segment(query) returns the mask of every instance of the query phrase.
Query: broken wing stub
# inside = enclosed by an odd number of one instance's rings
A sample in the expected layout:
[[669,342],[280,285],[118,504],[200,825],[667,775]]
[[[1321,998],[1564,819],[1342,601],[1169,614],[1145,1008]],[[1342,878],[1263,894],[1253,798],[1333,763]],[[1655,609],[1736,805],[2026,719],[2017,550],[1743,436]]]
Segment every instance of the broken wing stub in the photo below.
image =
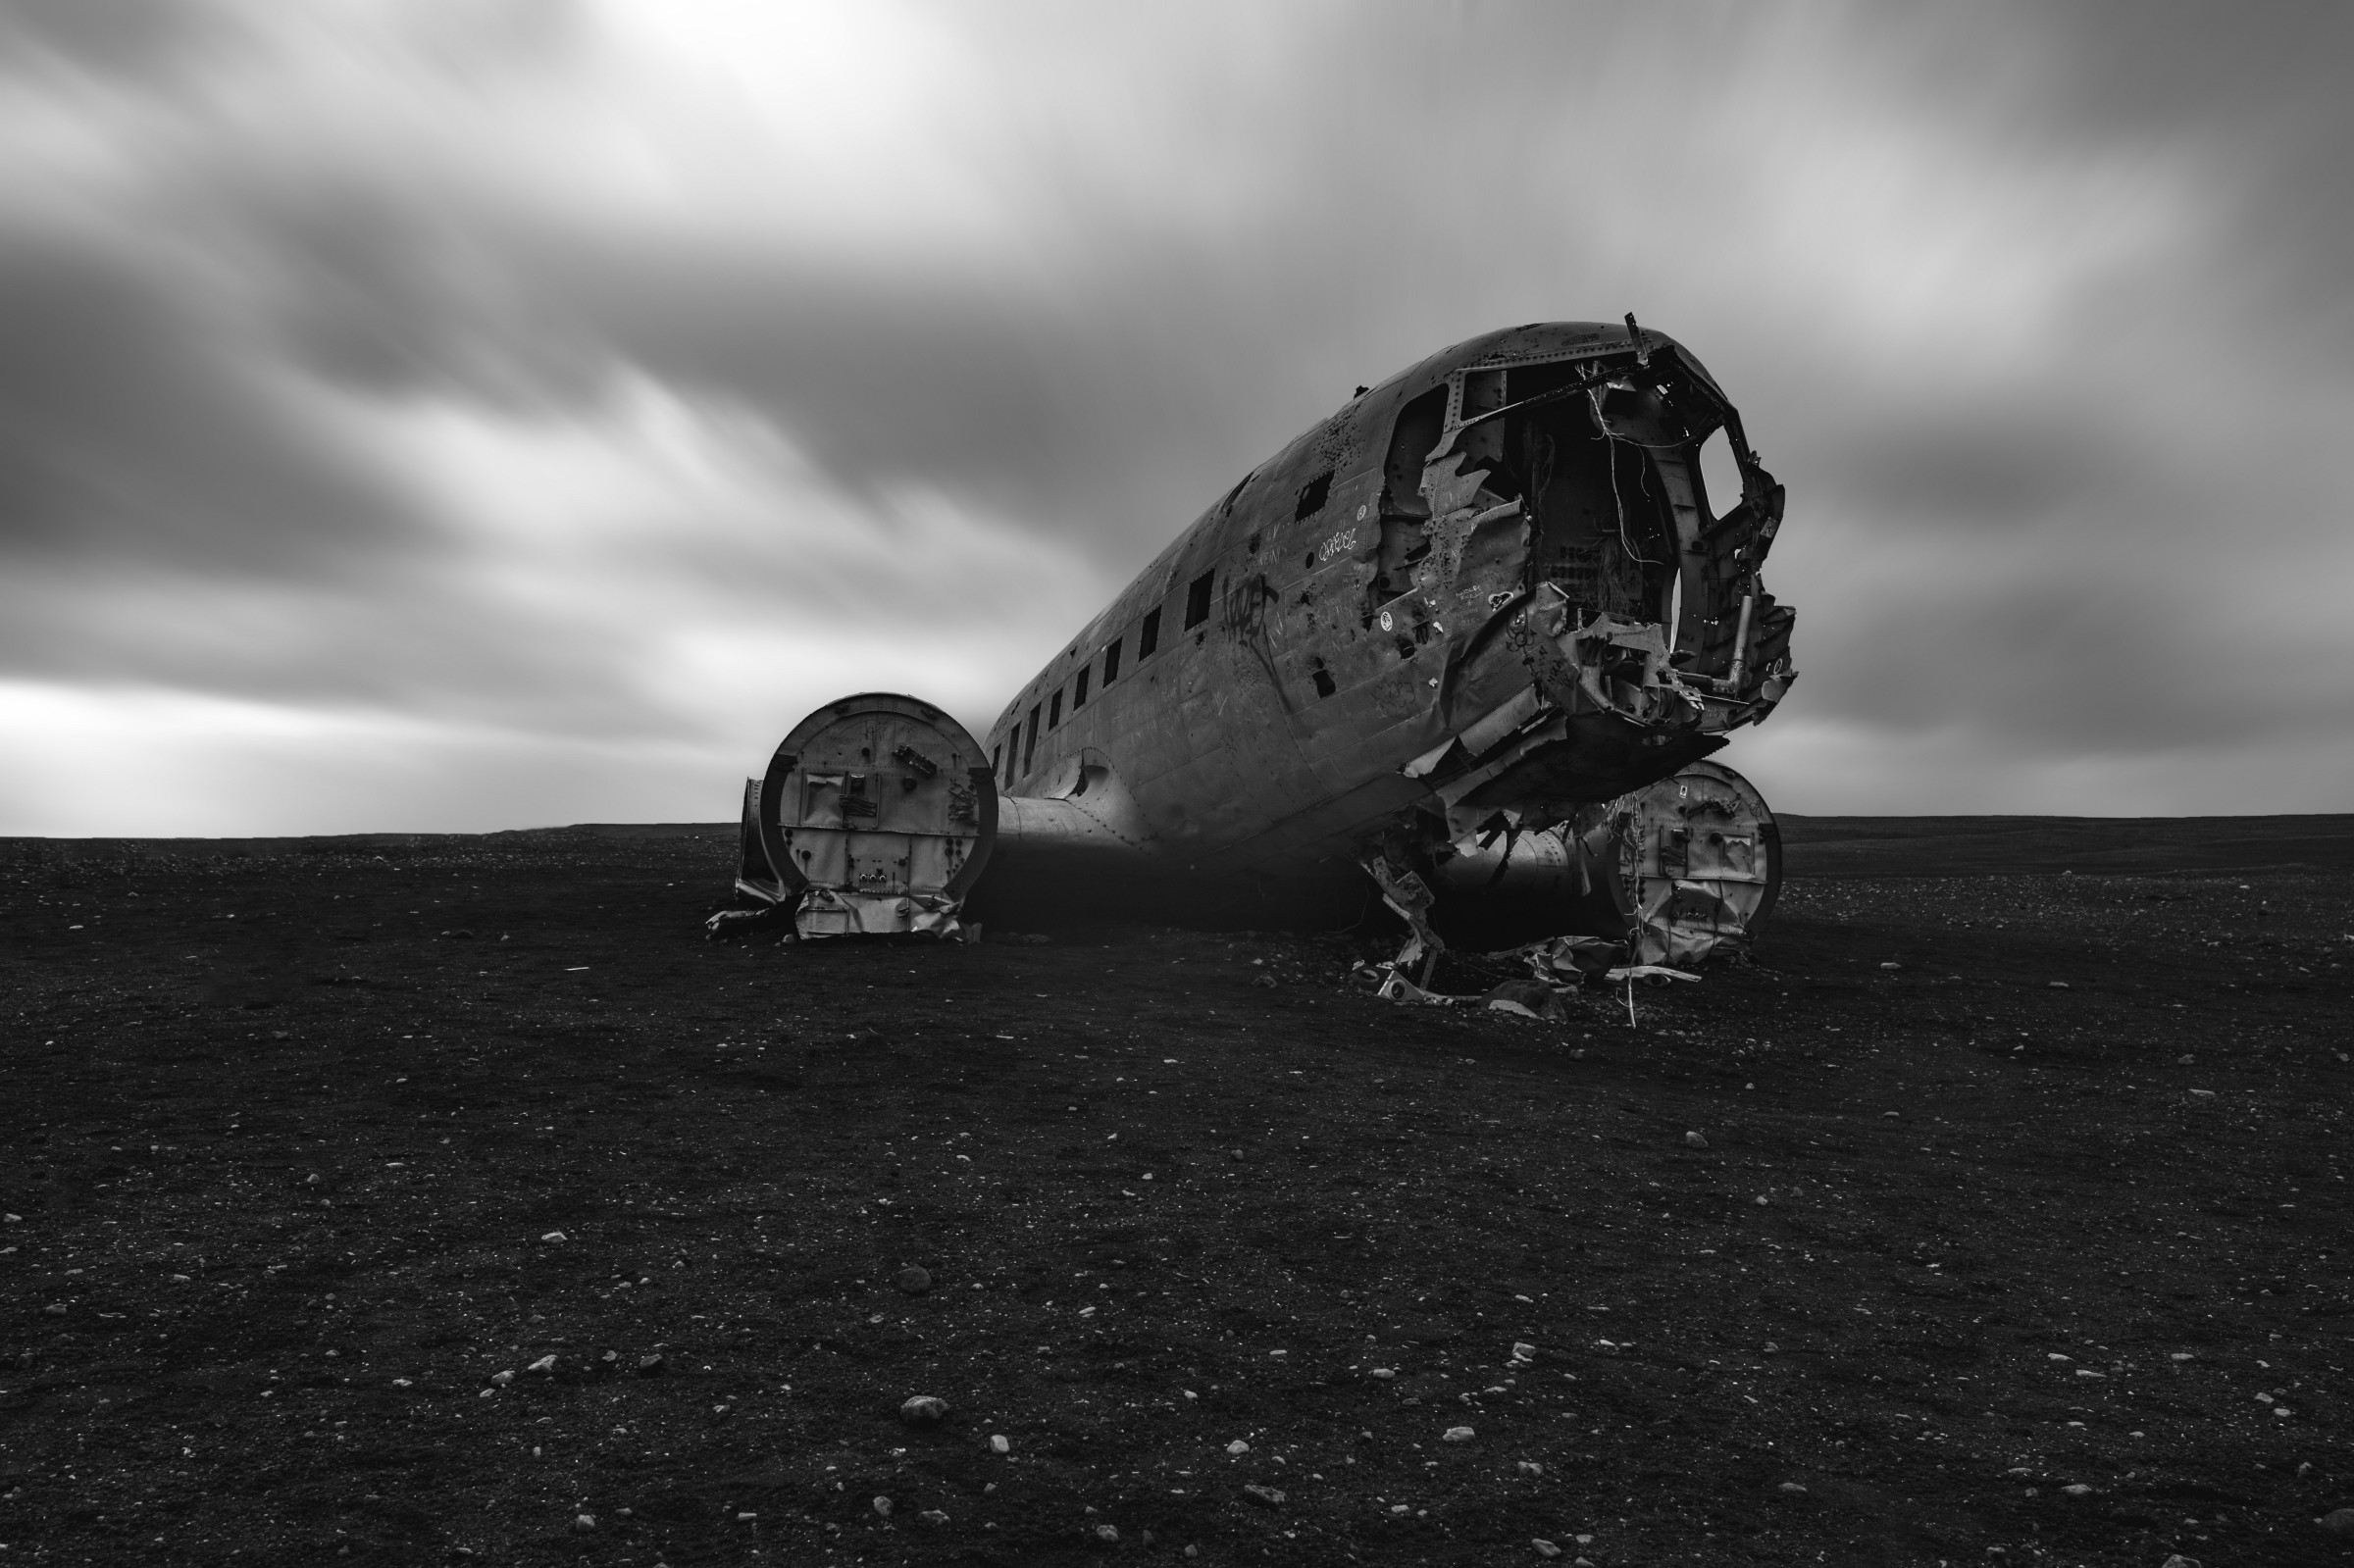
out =
[[959,913],[995,843],[998,801],[992,770],[971,735],[947,713],[907,695],[870,692],[839,699],[804,718],[779,746],[763,779],[747,782],[737,890],[745,903],[706,922],[714,936],[748,922],[788,915],[798,937],[921,934],[947,938],[960,935]]
[[[1530,852],[1517,870],[1533,919],[1549,913],[1555,936],[1512,949],[1535,980],[1562,993],[1590,985],[1696,979],[1689,971],[1710,957],[1744,957],[1776,899],[1781,872],[1778,827],[1756,786],[1729,768],[1705,758],[1596,809],[1603,822],[1583,835],[1551,828],[1521,835]],[[1414,959],[1440,950],[1429,927],[1429,885],[1375,855],[1364,861],[1389,902],[1414,929],[1404,952],[1388,965],[1362,967],[1385,999],[1427,1002],[1454,1000],[1428,990],[1429,963],[1410,985],[1404,972]],[[1516,870],[1504,856],[1469,838],[1447,848],[1433,875],[1443,889],[1509,889]]]

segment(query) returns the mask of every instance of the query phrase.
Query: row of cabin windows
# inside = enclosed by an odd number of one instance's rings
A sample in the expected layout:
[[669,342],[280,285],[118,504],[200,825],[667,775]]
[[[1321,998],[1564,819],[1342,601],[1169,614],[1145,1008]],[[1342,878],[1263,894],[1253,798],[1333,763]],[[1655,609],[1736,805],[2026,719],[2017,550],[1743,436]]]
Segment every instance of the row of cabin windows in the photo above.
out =
[[[1041,730],[1042,706],[1033,704],[1025,720],[1008,739],[1019,739],[1017,754],[1008,757],[1004,743],[993,750],[993,772],[998,772],[1008,789],[1016,777],[1031,770]],[[1191,630],[1207,620],[1214,589],[1215,568],[1193,581],[1188,588],[1184,629]],[[1156,652],[1161,617],[1159,606],[1145,614],[1138,628],[1137,658],[1140,662]],[[1123,638],[1117,637],[1103,650],[1101,683],[1106,687],[1116,680],[1121,669]],[[1074,714],[1087,703],[1094,665],[1093,660],[1078,673],[1071,690],[1071,709]],[[1062,720],[1063,692],[1058,688],[1044,707],[1044,729],[1051,733]]]

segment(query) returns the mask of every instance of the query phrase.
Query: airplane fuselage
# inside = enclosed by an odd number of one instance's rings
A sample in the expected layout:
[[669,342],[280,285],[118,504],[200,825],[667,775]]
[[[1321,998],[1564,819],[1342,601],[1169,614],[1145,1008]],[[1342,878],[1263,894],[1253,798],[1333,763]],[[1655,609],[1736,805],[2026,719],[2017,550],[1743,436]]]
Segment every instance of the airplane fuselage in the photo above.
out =
[[[1448,851],[1490,826],[1540,831],[1677,771],[1769,709],[1787,683],[1790,614],[1763,590],[1757,568],[1779,521],[1781,493],[1748,449],[1736,413],[1697,361],[1661,333],[1594,324],[1542,324],[1493,332],[1442,352],[1361,394],[1270,458],[1196,520],[1011,699],[986,735],[1006,832],[981,898],[1025,861],[1083,866],[1087,847],[1215,899],[1241,886],[1361,901],[1364,858],[1385,841],[1401,863]],[[1701,444],[1721,429],[1739,467],[1741,494],[1711,499],[1701,473]]]

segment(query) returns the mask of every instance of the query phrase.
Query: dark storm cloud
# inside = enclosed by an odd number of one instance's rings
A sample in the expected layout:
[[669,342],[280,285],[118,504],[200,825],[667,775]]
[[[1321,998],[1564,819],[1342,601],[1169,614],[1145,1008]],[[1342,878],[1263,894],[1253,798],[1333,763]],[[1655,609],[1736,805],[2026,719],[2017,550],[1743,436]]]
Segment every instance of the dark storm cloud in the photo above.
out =
[[274,387],[223,324],[207,320],[169,275],[118,247],[0,231],[0,552],[27,563],[72,555],[101,573],[112,565],[177,569],[201,578],[342,579],[416,550],[418,530],[385,488],[339,455],[281,387]]
[[2050,526],[2059,514],[2114,483],[2114,473],[2130,469],[2137,454],[2123,446],[2107,422],[1998,405],[1908,411],[1911,416],[1882,413],[1838,444],[1835,470],[1825,478],[1860,511],[1894,528],[1909,523],[1940,529],[2021,530]]
[[0,11],[0,49],[24,64],[55,63],[125,78],[151,79],[164,76],[241,31],[232,12],[198,0],[13,0]]

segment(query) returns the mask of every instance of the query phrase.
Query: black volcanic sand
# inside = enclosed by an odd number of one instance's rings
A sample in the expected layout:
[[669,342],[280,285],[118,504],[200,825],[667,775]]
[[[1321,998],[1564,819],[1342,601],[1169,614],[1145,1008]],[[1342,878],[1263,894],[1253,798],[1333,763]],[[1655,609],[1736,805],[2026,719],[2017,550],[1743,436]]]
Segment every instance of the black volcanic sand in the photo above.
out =
[[[1759,961],[1665,989],[1593,994],[1565,1027],[1493,1013],[1385,1006],[1342,986],[1351,957],[1387,939],[1073,930],[1042,945],[705,944],[696,923],[724,894],[734,830],[236,844],[0,843],[7,1078],[0,1324],[0,1563],[927,1561],[1491,1562],[1694,1563],[2327,1563],[2354,1553],[2314,1519],[2354,1499],[2346,1146],[2353,875],[2280,833],[2234,851],[2210,825],[2173,825],[2185,874],[1806,877],[1936,858],[1922,843],[2000,831],[1799,822],[1792,881]],[[2098,842],[2013,825],[2015,850],[2090,856]],[[897,1418],[922,1393],[951,1407],[932,1429]]]

